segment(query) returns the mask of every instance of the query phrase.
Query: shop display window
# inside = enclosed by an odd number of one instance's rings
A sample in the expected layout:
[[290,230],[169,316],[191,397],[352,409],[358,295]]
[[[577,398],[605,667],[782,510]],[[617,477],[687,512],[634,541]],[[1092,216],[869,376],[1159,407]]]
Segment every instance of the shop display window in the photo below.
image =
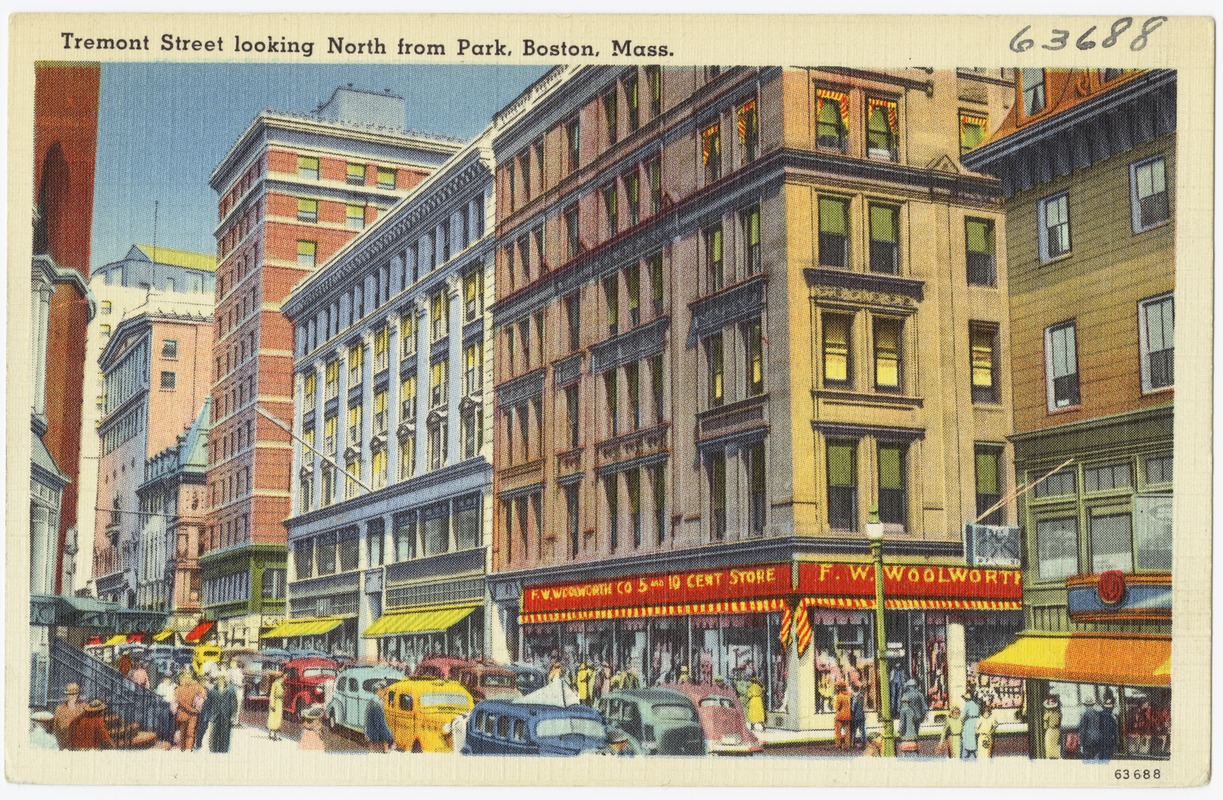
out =
[[1119,738],[1114,758],[1159,759],[1169,758],[1171,751],[1171,689],[1158,687],[1130,687],[1053,681],[1048,684],[1048,693],[1057,696],[1061,704],[1062,716],[1062,758],[1081,758],[1079,730],[1086,708],[1086,698],[1094,699],[1096,711],[1106,711],[1116,718],[1119,730]]

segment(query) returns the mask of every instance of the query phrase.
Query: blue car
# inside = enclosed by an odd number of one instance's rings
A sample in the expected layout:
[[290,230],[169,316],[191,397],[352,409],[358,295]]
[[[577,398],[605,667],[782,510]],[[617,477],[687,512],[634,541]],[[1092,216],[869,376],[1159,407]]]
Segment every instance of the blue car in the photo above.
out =
[[332,727],[340,726],[363,733],[369,702],[379,702],[376,691],[385,686],[400,680],[404,677],[403,672],[385,665],[368,665],[345,669],[337,676],[333,696],[325,711],[325,722]]
[[497,700],[486,700],[476,705],[468,721],[463,753],[473,755],[521,755],[572,756],[604,749],[606,745],[606,730],[602,716],[593,709],[582,705],[558,706]]

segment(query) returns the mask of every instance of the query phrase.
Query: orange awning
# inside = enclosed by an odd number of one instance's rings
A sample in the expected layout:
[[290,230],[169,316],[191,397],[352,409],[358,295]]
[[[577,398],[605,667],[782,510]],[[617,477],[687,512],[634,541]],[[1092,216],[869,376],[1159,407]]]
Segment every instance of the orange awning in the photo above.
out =
[[1105,683],[1135,686],[1170,686],[1171,638],[1162,636],[1054,635],[1045,636],[1029,634],[1022,636],[998,653],[978,663],[978,671],[985,674],[1091,683]]
[[785,610],[787,603],[782,597],[769,599],[669,605],[657,606],[583,610],[522,614],[519,621],[523,624],[650,617],[659,616],[678,616],[735,613],[759,613]]
[[211,630],[215,623],[213,622],[201,622],[194,627],[185,637],[185,642],[198,642]]

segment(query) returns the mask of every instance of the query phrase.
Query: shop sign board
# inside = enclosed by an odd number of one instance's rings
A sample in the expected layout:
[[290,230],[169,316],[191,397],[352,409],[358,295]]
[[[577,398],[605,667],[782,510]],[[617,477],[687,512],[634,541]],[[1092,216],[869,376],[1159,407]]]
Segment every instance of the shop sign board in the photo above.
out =
[[522,613],[532,613],[609,608],[690,604],[784,596],[792,593],[790,563],[776,563],[708,570],[661,573],[586,582],[527,587],[523,588]]
[[1002,567],[1019,568],[1021,564],[1021,536],[1019,527],[1010,525],[986,525],[966,522],[964,530],[964,545],[965,561],[969,566],[982,567]]
[[[923,599],[1019,601],[1022,597],[1021,570],[914,564],[884,564],[884,594],[888,599],[918,598]],[[875,589],[874,567],[870,564],[803,562],[799,568],[799,593],[806,595],[820,597],[874,598]]]

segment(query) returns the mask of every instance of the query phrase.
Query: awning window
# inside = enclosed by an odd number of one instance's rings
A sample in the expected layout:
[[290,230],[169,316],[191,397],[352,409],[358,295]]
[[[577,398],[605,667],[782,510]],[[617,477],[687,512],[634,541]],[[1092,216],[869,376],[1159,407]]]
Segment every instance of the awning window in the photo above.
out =
[[199,642],[212,629],[215,624],[214,622],[201,622],[194,627],[185,637],[185,642]]
[[1104,636],[1088,635],[1054,636],[1024,635],[995,655],[978,662],[978,672],[988,674],[1089,683],[1103,683],[1133,686],[1170,686],[1171,637]]
[[105,646],[113,646],[125,643],[128,639],[127,634],[115,634],[108,638],[103,644]]
[[305,618],[285,620],[266,632],[261,634],[261,638],[281,638],[324,634],[339,626],[343,622],[342,618],[328,617],[326,618]]
[[786,600],[781,597],[755,600],[729,601],[606,609],[595,609],[553,612],[525,613],[520,615],[520,623],[525,624],[563,622],[583,620],[600,620],[624,618],[640,618],[664,616],[679,616],[721,614],[756,613],[783,611],[786,607]]
[[479,606],[461,606],[444,608],[424,608],[386,613],[376,621],[363,633],[363,637],[374,637],[435,632],[445,631],[471,614]]

